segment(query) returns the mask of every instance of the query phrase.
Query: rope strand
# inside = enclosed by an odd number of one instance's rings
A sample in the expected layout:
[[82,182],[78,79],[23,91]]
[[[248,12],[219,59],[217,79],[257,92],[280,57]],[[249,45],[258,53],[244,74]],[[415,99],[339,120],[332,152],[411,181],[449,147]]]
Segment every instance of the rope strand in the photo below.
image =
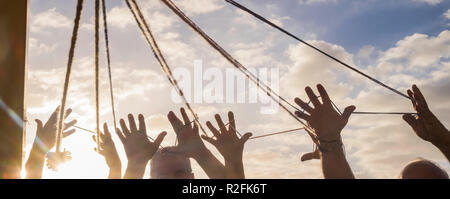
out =
[[[258,88],[266,92],[266,94],[270,97],[276,102],[288,113],[296,120],[300,123],[307,128],[309,128],[305,123],[295,116],[295,114],[285,106],[282,102],[284,102],[296,110],[301,111],[296,107],[294,106],[282,97],[275,92],[262,82],[253,74],[248,70],[240,63],[235,59],[225,50],[219,45],[211,38],[199,27],[176,6],[172,1],[168,0],[162,0],[168,7],[196,32],[209,44],[221,54],[225,58],[238,69],[250,80],[257,85]],[[276,99],[273,95],[277,96]],[[265,87],[261,87],[262,84]],[[249,77],[252,76],[252,78]]]
[[[173,76],[171,70],[164,57],[150,29],[148,24],[145,19],[137,3],[133,0],[125,0],[137,23],[148,44],[149,44],[152,50],[154,55],[158,61],[163,71],[166,75],[173,87],[177,90],[179,95],[183,100],[185,105],[191,113],[196,123],[204,134],[207,135],[207,134],[200,122],[199,122],[197,114],[194,111],[190,104],[187,100],[182,90]],[[130,2],[131,2],[136,10],[135,12]]]
[[300,42],[315,50],[333,60],[339,63],[349,69],[361,75],[374,82],[387,89],[388,89],[397,94],[408,99],[410,99],[410,97],[395,89],[370,76],[359,70],[349,65],[329,54],[325,52],[294,35],[286,30],[271,22],[265,18],[233,0],[225,0],[225,1],[238,8],[246,12],[267,24],[275,28],[291,37]]
[[70,81],[71,72],[73,63],[74,54],[78,36],[78,32],[82,13],[84,0],[78,0],[76,10],[76,14],[74,20],[74,24],[71,41],[66,72],[66,74],[64,82],[63,93],[61,101],[60,110],[58,118],[57,132],[56,139],[56,151],[58,154],[61,150],[62,137],[63,127],[63,123],[65,116],[65,110],[67,97],[68,93],[68,89]]
[[106,54],[108,70],[109,83],[110,91],[110,98],[112,111],[114,127],[114,131],[116,131],[117,127],[117,122],[115,108],[114,98],[114,94],[112,78],[112,74],[110,57],[110,53],[109,38],[107,22],[107,16],[106,9],[105,0],[102,0],[102,10],[103,18],[104,34],[105,40]]
[[100,125],[99,106],[99,41],[100,37],[99,30],[99,21],[100,17],[99,16],[100,4],[100,0],[95,0],[95,98],[96,118],[96,126],[97,146],[100,151]]

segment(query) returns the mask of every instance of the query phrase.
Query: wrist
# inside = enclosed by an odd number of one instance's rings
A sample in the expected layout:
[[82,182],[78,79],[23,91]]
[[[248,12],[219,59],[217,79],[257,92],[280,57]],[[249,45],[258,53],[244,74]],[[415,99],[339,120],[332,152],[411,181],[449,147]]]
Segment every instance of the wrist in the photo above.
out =
[[234,156],[226,157],[224,156],[225,163],[235,164],[238,163],[242,163],[243,157],[243,155],[242,154],[238,154]]
[[438,140],[431,141],[432,144],[438,148],[442,150],[445,149],[450,149],[450,132],[448,132],[446,137],[444,138],[446,139]]
[[324,154],[332,154],[342,156],[340,155],[345,156],[344,152],[343,147],[342,139],[340,137],[339,139],[333,140],[332,141],[318,140],[318,146],[317,146],[321,156]]
[[120,164],[116,165],[113,165],[109,166],[109,169],[112,171],[121,171],[122,169],[122,165]]
[[[132,160],[129,160],[127,164],[127,168],[141,168],[146,166],[148,162],[149,161],[136,160],[130,159]],[[118,165],[114,165],[115,168]]]

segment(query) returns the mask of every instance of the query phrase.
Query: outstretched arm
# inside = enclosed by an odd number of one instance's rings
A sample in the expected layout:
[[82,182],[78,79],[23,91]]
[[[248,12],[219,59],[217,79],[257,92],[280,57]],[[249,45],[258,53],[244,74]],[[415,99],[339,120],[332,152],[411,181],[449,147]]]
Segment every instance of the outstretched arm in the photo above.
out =
[[327,93],[324,87],[320,83],[317,87],[323,102],[320,102],[317,96],[309,86],[305,90],[314,107],[314,108],[310,106],[299,98],[295,98],[295,102],[305,111],[305,113],[297,111],[296,115],[306,121],[309,126],[307,130],[318,147],[315,152],[307,154],[302,157],[302,161],[319,158],[321,159],[323,175],[326,179],[335,178],[354,178],[353,173],[346,159],[342,144],[341,132],[346,125],[351,114],[355,109],[354,105],[347,107],[341,115],[335,110]]
[[[31,149],[30,154],[25,166],[26,172],[26,178],[31,179],[38,179],[42,178],[43,167],[44,165],[46,153],[55,146],[56,133],[57,129],[56,128],[57,118],[60,110],[59,106],[52,114],[48,120],[44,125],[40,119],[36,119],[37,126],[37,130],[35,140]],[[72,121],[64,124],[64,131],[62,136],[66,137],[74,133],[76,129],[66,130],[76,124],[76,120]],[[65,115],[65,119],[69,116],[72,111],[71,109],[67,109]]]
[[[110,170],[109,173],[108,178],[111,179],[120,179],[122,178],[121,171],[122,168],[121,161],[117,152],[115,145],[113,141],[107,125],[105,122],[103,126],[105,132],[100,134],[100,148],[99,150],[96,146],[95,151],[96,151],[105,158],[107,164]],[[93,137],[94,142],[97,142],[95,134]]]
[[136,124],[133,115],[129,114],[128,116],[129,124],[129,129],[122,118],[120,121],[120,123],[122,130],[118,129],[117,128],[116,132],[124,146],[125,151],[128,159],[128,163],[127,168],[125,172],[124,179],[140,179],[143,177],[147,163],[153,156],[158,149],[160,145],[167,133],[163,132],[156,138],[154,142],[150,141],[147,135],[145,122],[143,114],[139,114],[138,118],[139,122],[139,130]]
[[417,135],[422,139],[431,143],[439,149],[446,157],[450,162],[450,132],[446,128],[439,120],[430,110],[424,97],[419,89],[416,85],[412,85],[412,90],[408,90],[408,94],[411,99],[414,108],[417,112],[416,116],[409,114],[404,115],[403,118],[412,128]]
[[195,159],[205,172],[209,178],[216,179],[221,179],[226,178],[226,173],[224,165],[207,149],[199,135],[199,130],[197,125],[195,124],[192,126],[191,122],[184,109],[181,107],[181,112],[184,123],[171,111],[168,115],[168,118],[174,130],[177,135],[178,144],[176,148],[177,152],[181,153],[190,158]]
[[245,133],[240,139],[236,133],[236,127],[233,112],[228,113],[229,122],[229,126],[227,130],[227,128],[218,114],[215,115],[215,118],[219,127],[218,131],[208,120],[207,125],[208,127],[214,135],[216,139],[212,138],[202,135],[202,138],[210,143],[215,146],[225,159],[225,165],[227,178],[236,179],[245,179],[245,176],[243,162],[243,154],[244,146],[247,140],[251,137],[252,133]]

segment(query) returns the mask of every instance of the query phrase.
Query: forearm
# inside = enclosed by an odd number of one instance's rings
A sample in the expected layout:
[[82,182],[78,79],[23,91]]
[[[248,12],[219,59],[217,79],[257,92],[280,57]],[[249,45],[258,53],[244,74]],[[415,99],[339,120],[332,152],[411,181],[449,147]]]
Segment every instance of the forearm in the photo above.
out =
[[205,147],[205,149],[202,149],[200,153],[195,157],[193,157],[203,169],[210,179],[225,179],[226,177],[226,170],[224,165]]
[[447,139],[442,141],[438,143],[431,143],[434,145],[442,152],[449,162],[450,162],[450,136],[450,131],[447,135],[449,135],[449,136],[447,136]]
[[322,168],[323,174],[325,179],[353,179],[355,178],[353,173],[346,159],[344,151],[342,148],[334,150],[333,151],[321,152],[321,158]]
[[36,144],[31,148],[30,154],[25,166],[26,172],[26,178],[29,179],[38,179],[42,178],[43,169],[45,160],[45,153],[43,152],[38,148]]
[[122,173],[121,169],[122,167],[120,166],[118,167],[110,167],[108,178],[109,179],[121,179],[122,177]]
[[132,162],[128,162],[127,168],[124,175],[124,179],[142,179],[145,171],[145,166],[146,168],[147,163],[140,163]]
[[243,163],[242,156],[241,157],[233,158],[226,158],[225,161],[225,166],[227,174],[227,178],[234,179],[245,179],[245,176]]

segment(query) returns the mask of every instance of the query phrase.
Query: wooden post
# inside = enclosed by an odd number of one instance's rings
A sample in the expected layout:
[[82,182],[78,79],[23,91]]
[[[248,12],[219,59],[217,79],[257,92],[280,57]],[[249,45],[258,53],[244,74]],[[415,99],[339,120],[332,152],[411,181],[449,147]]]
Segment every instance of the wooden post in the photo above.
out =
[[[0,105],[0,178],[20,178],[20,174],[22,163],[23,143],[24,139],[25,125],[25,102],[26,58],[28,0],[1,0],[0,3],[0,98],[7,107]],[[12,119],[15,113],[19,118]]]

